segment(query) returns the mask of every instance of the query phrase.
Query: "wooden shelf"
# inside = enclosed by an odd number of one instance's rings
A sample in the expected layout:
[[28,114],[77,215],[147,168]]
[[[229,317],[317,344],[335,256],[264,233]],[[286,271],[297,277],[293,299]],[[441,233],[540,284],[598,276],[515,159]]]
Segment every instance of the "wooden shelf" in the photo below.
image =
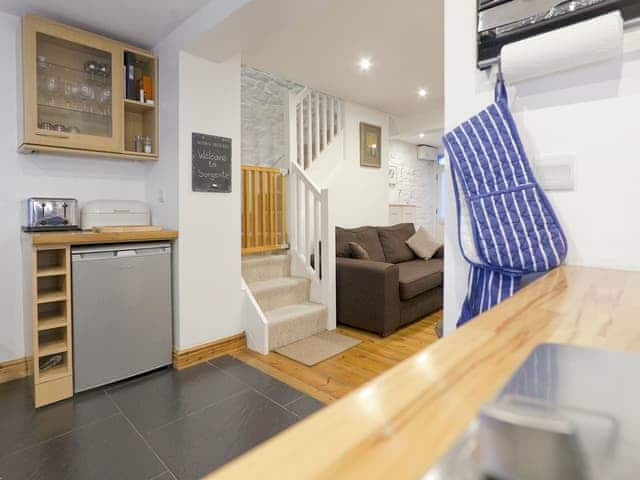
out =
[[42,277],[61,276],[66,274],[66,266],[52,266],[54,267],[39,268],[37,271],[37,277],[42,278]]
[[[73,393],[73,353],[71,322],[71,275],[70,246],[64,242],[59,242],[41,246],[36,246],[31,235],[25,237],[32,250],[32,255],[23,255],[25,273],[30,279],[31,288],[25,288],[25,294],[32,304],[32,309],[25,309],[25,331],[33,340],[34,406],[41,407],[71,397]],[[58,354],[62,356],[61,362],[47,370],[40,369]]]
[[124,99],[125,110],[139,113],[143,113],[149,111],[153,111],[156,107],[155,103],[153,104],[144,103],[137,101],[128,99]]
[[44,344],[39,347],[38,355],[40,358],[43,357],[59,353],[63,353],[68,351],[68,348],[66,339],[59,340],[48,342]]
[[66,362],[60,365],[49,369],[45,371],[40,372],[40,381],[43,382],[51,381],[71,375],[70,374],[69,369]]
[[124,151],[123,154],[130,157],[136,157],[154,159],[158,158],[158,155],[154,153],[135,152],[131,151]]
[[94,151],[84,150],[62,147],[55,147],[44,145],[22,143],[18,149],[19,152],[32,154],[39,153],[58,153],[70,155],[76,155],[85,157],[89,156],[104,157],[109,157],[124,160],[158,160],[158,154],[147,154],[135,152],[130,152],[126,151],[122,152],[116,152]]
[[67,326],[67,319],[66,315],[53,315],[48,317],[43,317],[41,316],[38,322],[38,331],[44,331]]
[[37,302],[39,304],[57,302],[66,300],[66,293],[63,291],[49,291],[51,292],[46,292],[39,294],[38,293]]

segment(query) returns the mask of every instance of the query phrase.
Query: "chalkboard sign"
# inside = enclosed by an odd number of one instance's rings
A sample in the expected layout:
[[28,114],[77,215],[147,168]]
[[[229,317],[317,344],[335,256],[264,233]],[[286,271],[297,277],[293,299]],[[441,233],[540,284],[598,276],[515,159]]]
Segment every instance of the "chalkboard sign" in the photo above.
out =
[[232,140],[228,138],[196,133],[192,133],[192,190],[195,192],[214,192],[227,193],[231,192],[231,164]]

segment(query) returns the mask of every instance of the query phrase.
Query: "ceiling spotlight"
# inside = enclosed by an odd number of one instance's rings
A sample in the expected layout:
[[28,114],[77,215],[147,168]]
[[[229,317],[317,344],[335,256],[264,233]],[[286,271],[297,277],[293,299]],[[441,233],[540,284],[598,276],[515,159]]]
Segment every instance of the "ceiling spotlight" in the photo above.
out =
[[419,132],[419,138],[424,138],[425,136],[425,134],[421,132],[420,134]]
[[418,92],[417,92],[420,97],[426,97],[428,93],[427,89],[423,87],[422,87],[420,88],[419,88]]
[[359,60],[358,64],[361,70],[364,71],[369,71],[372,65],[371,59],[367,57],[363,57]]

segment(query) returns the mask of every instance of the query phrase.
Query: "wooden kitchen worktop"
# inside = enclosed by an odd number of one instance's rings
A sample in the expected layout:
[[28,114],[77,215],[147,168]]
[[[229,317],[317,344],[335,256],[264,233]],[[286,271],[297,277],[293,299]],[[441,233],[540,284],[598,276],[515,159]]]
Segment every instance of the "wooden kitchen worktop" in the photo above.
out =
[[522,290],[513,297],[347,396],[260,446],[208,477],[209,480],[260,478],[265,479],[349,478],[412,479],[420,478],[452,444],[475,416],[478,408],[495,394],[536,345],[547,342],[629,351],[640,351],[640,273],[571,267],[562,267],[551,272]]
[[30,233],[26,234],[33,246],[60,245],[72,245],[93,244],[116,243],[138,242],[153,241],[172,240],[178,238],[178,231],[172,230],[162,230],[160,231],[146,231],[112,232],[104,233],[89,231],[47,232]]

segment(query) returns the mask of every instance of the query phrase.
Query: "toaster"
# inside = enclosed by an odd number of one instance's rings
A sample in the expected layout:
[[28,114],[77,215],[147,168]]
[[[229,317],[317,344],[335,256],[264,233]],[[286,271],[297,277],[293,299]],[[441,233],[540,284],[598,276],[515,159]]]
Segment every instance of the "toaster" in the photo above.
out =
[[26,219],[26,223],[22,229],[27,232],[48,231],[75,230],[79,230],[77,199],[68,198],[31,197],[25,201]]

